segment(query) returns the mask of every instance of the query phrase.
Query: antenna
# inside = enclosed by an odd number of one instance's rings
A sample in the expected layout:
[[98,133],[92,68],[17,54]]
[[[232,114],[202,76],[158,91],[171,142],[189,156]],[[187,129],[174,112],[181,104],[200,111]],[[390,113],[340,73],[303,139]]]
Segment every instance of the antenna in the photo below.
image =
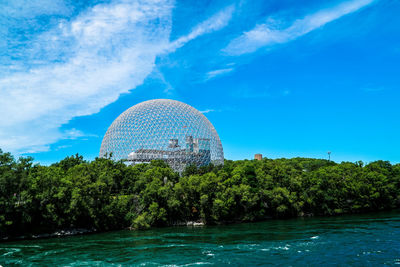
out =
[[331,151],[329,151],[327,152],[328,156],[328,161],[330,161]]

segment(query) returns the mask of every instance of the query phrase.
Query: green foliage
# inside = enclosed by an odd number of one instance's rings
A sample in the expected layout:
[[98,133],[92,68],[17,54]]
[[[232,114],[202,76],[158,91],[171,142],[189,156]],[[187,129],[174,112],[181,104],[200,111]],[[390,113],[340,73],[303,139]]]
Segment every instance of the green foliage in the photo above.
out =
[[94,161],[88,162],[78,155],[72,156],[50,166],[32,165],[32,158],[22,158],[15,160],[10,153],[5,153],[0,150],[0,237],[48,232],[64,228],[94,228],[100,231],[125,228],[146,229],[155,226],[164,226],[187,221],[202,221],[208,224],[262,220],[268,218],[285,218],[308,215],[329,215],[375,211],[400,207],[400,164],[393,165],[386,161],[377,161],[365,165],[361,162],[352,163],[348,162],[336,163],[328,160],[302,158],[230,161],[226,160],[224,166],[206,166],[199,168],[191,165],[180,175],[169,168],[164,161],[159,160],[146,164],[128,166],[122,162],[96,158]]

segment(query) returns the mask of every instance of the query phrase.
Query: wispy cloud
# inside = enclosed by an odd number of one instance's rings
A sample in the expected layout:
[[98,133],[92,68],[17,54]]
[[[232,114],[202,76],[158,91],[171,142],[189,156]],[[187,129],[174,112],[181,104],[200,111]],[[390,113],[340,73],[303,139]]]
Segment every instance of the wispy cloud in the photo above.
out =
[[33,18],[38,15],[47,14],[53,14],[51,15],[58,14],[68,12],[69,14],[69,11],[65,1],[61,0],[44,0],[40,1],[22,0],[15,0],[11,1],[4,1],[0,2],[0,6],[1,8],[0,13],[2,13],[9,16],[9,17],[16,18],[20,17],[25,18]]
[[0,147],[8,151],[19,153],[45,151],[49,149],[49,145],[61,139],[78,138],[85,135],[77,130],[63,132],[58,129],[74,117],[96,113],[103,107],[117,100],[120,95],[142,84],[145,78],[154,71],[156,56],[171,52],[203,34],[218,30],[227,25],[233,12],[233,7],[228,7],[197,26],[187,35],[170,42],[173,3],[169,0],[152,0],[148,1],[136,0],[115,0],[105,4],[99,4],[83,12],[70,21],[63,20],[54,28],[42,33],[26,43],[33,43],[28,52],[33,55],[40,54],[39,60],[22,58],[25,69],[17,68],[7,76],[0,77],[0,113],[2,117],[0,121]]
[[328,23],[338,19],[345,15],[355,12],[369,5],[375,1],[373,0],[353,0],[344,2],[334,7],[318,11],[318,12],[308,15],[301,19],[296,20],[290,27],[283,29],[278,29],[270,23],[266,23],[258,25],[253,29],[244,33],[237,38],[231,41],[223,51],[231,55],[240,55],[253,52],[262,47],[289,42],[323,26]]
[[59,146],[58,146],[53,150],[57,151],[67,148],[72,147],[72,145],[61,145]]
[[221,75],[223,75],[231,72],[235,69],[233,68],[223,68],[225,69],[220,69],[211,71],[206,73],[206,75],[205,80],[209,80]]
[[216,111],[213,109],[207,109],[199,112],[201,112],[201,113],[205,114]]
[[97,135],[93,134],[91,134],[85,133],[77,129],[74,128],[70,129],[69,129],[65,131],[64,130],[63,139],[69,139],[74,140],[83,137],[98,137]]
[[227,26],[232,17],[232,15],[235,9],[233,5],[227,7],[224,9],[198,25],[187,35],[179,38],[171,43],[167,51],[175,50],[190,41],[196,38],[201,35],[215,31],[223,28]]
[[48,149],[48,145],[66,136],[57,129],[74,117],[97,113],[101,108],[117,99],[119,95],[139,85],[153,69],[156,56],[167,45],[170,31],[172,4],[168,1],[155,1],[115,1],[110,4],[100,4],[88,10],[71,21],[59,23],[58,28],[42,34],[33,41],[41,46],[33,51],[47,54],[68,53],[68,58],[64,62],[49,61],[31,65],[29,70],[15,73],[0,79],[0,112],[3,116],[0,125],[0,147],[12,151],[42,151]]

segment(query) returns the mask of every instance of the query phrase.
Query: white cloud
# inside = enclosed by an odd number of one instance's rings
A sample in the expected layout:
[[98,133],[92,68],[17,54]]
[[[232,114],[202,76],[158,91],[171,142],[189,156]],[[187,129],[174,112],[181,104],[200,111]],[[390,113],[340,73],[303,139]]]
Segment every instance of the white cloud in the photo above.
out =
[[234,6],[229,6],[224,9],[198,25],[192,30],[190,34],[179,38],[171,43],[169,49],[174,50],[182,46],[188,42],[196,38],[201,35],[215,31],[223,28],[227,26],[232,17],[234,10]]
[[[172,6],[170,2],[154,0],[145,2],[137,1],[124,2],[120,1],[105,5],[98,5],[82,14],[68,23],[60,23],[59,28],[41,35],[35,42],[45,47],[46,52],[51,54],[60,50],[68,50],[68,59],[62,63],[46,62],[40,66],[34,66],[28,71],[17,73],[0,79],[0,112],[3,116],[0,125],[0,147],[13,152],[36,151],[43,151],[48,149],[48,145],[66,137],[58,129],[61,125],[67,123],[72,117],[92,114],[98,112],[101,108],[117,99],[119,95],[141,84],[148,74],[152,71],[156,57],[168,43],[171,24],[171,14]],[[59,47],[58,40],[68,45]]]
[[45,14],[61,14],[70,12],[68,8],[63,0],[44,0],[40,1],[22,0],[14,0],[8,1],[0,2],[0,14],[4,14],[6,16],[14,18],[18,18],[23,17],[24,19],[28,18],[32,18],[38,15]]
[[223,69],[220,69],[208,72],[206,75],[206,76],[205,80],[209,80],[221,75],[223,75],[231,72],[235,69],[233,68],[227,68]]
[[360,9],[371,4],[375,0],[354,0],[350,1],[347,1],[328,9],[321,10],[313,14],[304,17],[304,18],[296,20],[291,26],[285,29],[277,29],[267,23],[258,25],[253,29],[244,33],[236,39],[232,40],[224,50],[227,53],[233,55],[240,55],[253,52],[262,47],[291,41],[321,27],[330,22],[338,19],[345,15],[355,12]]
[[199,112],[201,112],[201,113],[205,114],[216,111],[213,109],[207,109]]
[[78,129],[72,128],[73,129],[69,129],[65,131],[64,131],[63,135],[63,139],[69,139],[74,140],[83,137],[97,137],[97,135],[91,134],[86,134]]
[[169,0],[153,0],[149,1],[139,0],[115,0],[108,4],[100,4],[89,9],[70,21],[62,21],[56,28],[42,34],[29,42],[33,44],[28,53],[41,55],[38,60],[24,62],[29,66],[24,69],[16,68],[15,72],[0,79],[0,149],[17,153],[47,151],[50,145],[61,139],[77,138],[85,135],[77,130],[62,132],[58,129],[74,117],[96,113],[103,107],[117,100],[120,95],[142,84],[144,80],[154,69],[156,57],[161,54],[170,53],[196,37],[222,28],[227,24],[233,11],[232,7],[227,8],[194,28],[192,32],[171,43],[169,39],[171,28],[173,3]]
[[67,148],[72,147],[72,145],[60,145],[62,146],[58,146],[53,150],[57,151]]

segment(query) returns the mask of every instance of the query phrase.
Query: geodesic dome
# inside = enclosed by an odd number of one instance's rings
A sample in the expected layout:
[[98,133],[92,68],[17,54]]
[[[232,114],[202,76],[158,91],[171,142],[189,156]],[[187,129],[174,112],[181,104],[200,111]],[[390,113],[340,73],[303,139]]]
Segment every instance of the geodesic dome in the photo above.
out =
[[130,164],[149,162],[155,159],[161,159],[165,161],[176,171],[181,172],[189,165],[204,166],[210,164],[219,165],[223,164],[224,157],[222,145],[218,135],[214,127],[204,115],[194,108],[184,103],[178,101],[165,99],[157,99],[143,102],[136,105],[123,112],[111,125],[108,129],[102,141],[100,152],[100,157],[110,157],[115,160],[123,160]]

